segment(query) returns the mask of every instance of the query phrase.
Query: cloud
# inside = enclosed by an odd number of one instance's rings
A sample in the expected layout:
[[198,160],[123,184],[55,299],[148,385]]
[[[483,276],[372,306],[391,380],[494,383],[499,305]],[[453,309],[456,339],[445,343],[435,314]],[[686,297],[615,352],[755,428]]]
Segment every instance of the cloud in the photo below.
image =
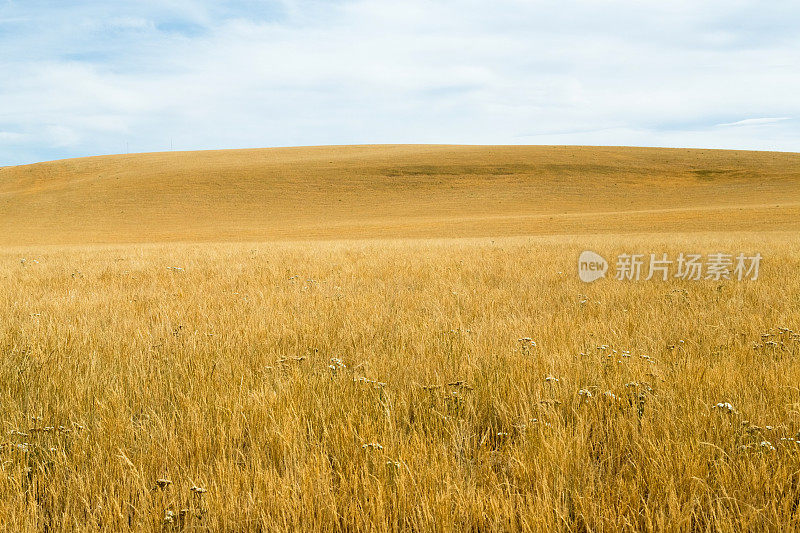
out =
[[741,120],[734,122],[717,124],[717,126],[722,127],[756,126],[772,124],[787,120],[791,120],[791,117],[767,117],[763,118],[754,118]]
[[26,135],[14,132],[4,131],[0,131],[0,141],[5,142],[19,142],[24,140],[28,137]]
[[98,0],[51,2],[33,0],[0,5],[0,130],[20,134],[13,142],[0,138],[0,164],[115,152],[184,149],[389,142],[511,144],[523,143],[661,145],[800,150],[800,124],[793,120],[747,119],[731,122],[737,117],[790,117],[798,115],[800,29],[787,22],[800,16],[800,6],[781,0],[768,4],[747,0],[654,3],[629,0],[588,1],[457,0],[291,0],[273,1],[147,0],[112,5]]

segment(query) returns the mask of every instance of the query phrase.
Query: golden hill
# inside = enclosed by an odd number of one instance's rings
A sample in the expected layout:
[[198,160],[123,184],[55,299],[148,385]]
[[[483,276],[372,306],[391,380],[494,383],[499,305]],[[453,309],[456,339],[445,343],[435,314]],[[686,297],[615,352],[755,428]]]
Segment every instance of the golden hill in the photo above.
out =
[[343,146],[136,154],[73,159],[0,169],[0,244],[26,244],[265,240],[397,237],[449,237],[600,233],[798,230],[800,226],[800,153],[606,147],[393,145],[389,146]]

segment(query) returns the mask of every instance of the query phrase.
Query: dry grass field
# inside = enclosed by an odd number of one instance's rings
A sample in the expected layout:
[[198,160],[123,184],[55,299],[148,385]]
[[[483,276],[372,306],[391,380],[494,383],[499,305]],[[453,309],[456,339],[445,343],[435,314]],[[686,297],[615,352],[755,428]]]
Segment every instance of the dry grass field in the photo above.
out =
[[800,231],[800,154],[703,150],[579,147],[350,146],[126,155],[69,160],[0,169],[0,244],[196,242],[430,237],[449,238],[601,233],[785,230]]
[[[398,146],[317,148],[113,156],[0,169],[0,515],[4,531],[797,531],[800,522],[800,154],[607,148]],[[762,253],[759,280],[579,281],[577,255],[588,248],[610,259],[621,253]]]

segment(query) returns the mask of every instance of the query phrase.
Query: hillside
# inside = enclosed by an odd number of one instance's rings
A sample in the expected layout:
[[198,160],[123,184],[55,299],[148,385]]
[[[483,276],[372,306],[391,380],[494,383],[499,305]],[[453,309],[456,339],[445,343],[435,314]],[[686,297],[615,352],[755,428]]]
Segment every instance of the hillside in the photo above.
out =
[[118,155],[58,161],[0,169],[0,245],[196,241],[253,241],[279,239],[496,236],[511,235],[661,232],[800,230],[800,153],[597,147],[463,146],[400,145],[290,148]]

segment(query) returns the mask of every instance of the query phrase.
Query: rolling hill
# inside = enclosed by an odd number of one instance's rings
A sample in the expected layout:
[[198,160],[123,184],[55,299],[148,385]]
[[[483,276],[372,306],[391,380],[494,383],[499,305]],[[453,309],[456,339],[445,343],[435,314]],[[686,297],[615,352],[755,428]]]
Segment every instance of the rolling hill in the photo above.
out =
[[390,145],[386,146],[341,146],[160,153],[93,157],[0,168],[0,245],[92,243],[249,241],[399,237],[453,237],[603,233],[742,231],[800,231],[800,153],[606,147]]

